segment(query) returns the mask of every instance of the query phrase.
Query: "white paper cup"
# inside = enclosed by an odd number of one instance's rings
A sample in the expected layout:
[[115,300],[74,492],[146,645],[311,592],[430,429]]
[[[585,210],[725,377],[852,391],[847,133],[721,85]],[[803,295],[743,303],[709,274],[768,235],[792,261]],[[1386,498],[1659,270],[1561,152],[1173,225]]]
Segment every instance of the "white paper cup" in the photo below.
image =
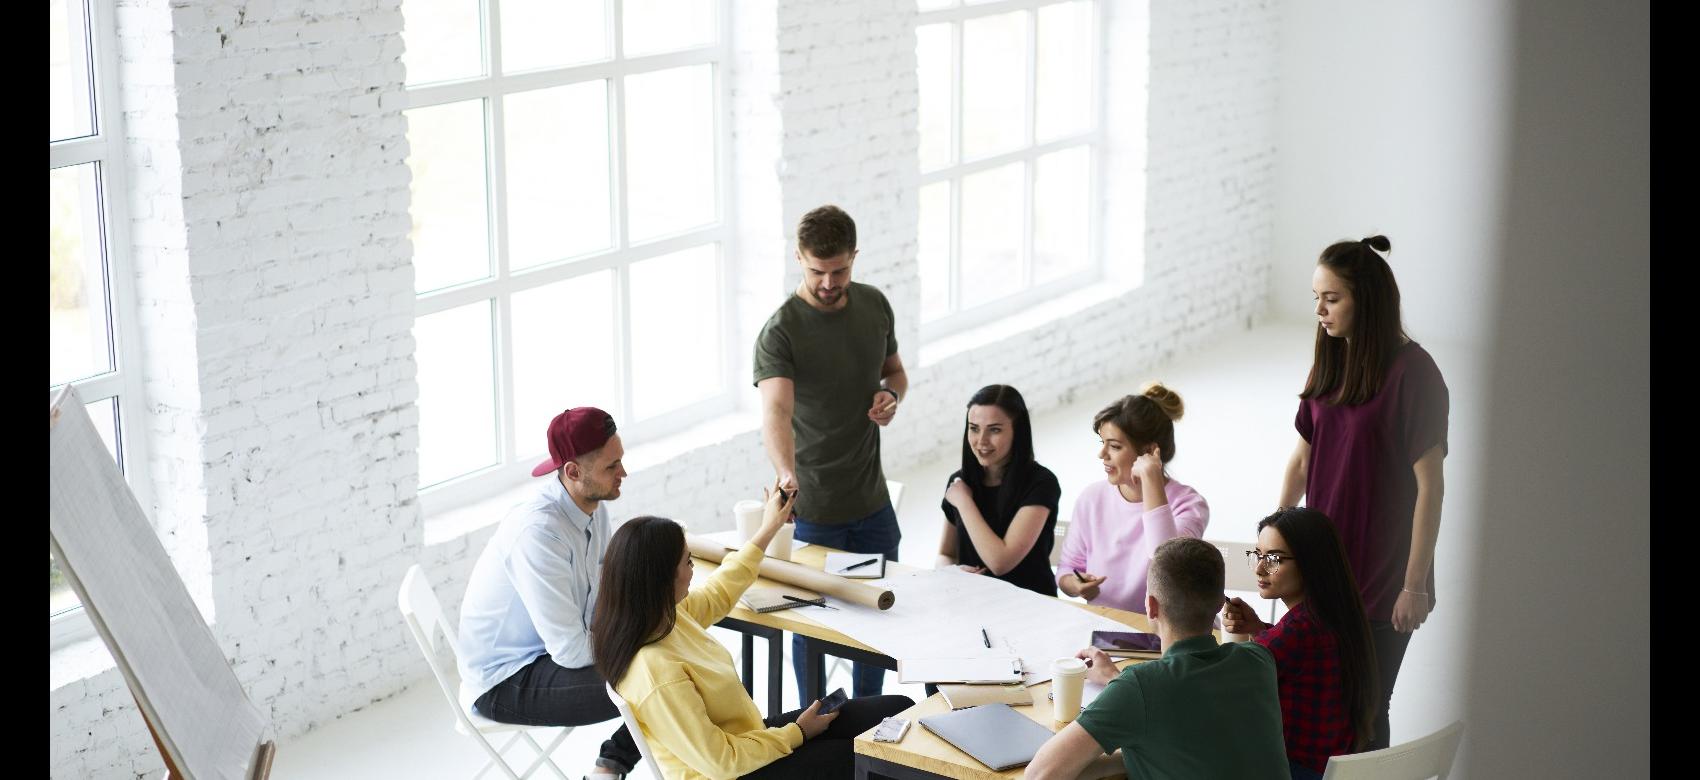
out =
[[782,560],[790,561],[792,552],[794,532],[794,525],[787,523],[783,523],[779,527],[766,548],[766,554],[770,557]]
[[748,541],[756,535],[760,528],[763,516],[763,502],[746,499],[735,503],[733,509],[738,536],[740,543]]
[[1061,723],[1069,723],[1076,719],[1080,711],[1086,668],[1084,662],[1076,658],[1055,659],[1052,669],[1053,676],[1052,680],[1053,716],[1054,720]]

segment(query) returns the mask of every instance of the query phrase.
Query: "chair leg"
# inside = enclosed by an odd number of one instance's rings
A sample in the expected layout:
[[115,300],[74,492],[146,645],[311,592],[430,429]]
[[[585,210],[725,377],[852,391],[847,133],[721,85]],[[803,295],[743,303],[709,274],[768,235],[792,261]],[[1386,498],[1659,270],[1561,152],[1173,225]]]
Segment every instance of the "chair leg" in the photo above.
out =
[[528,732],[520,732],[524,739],[536,752],[537,756],[520,776],[520,780],[528,780],[540,767],[547,766],[554,775],[561,780],[568,780],[553,760],[552,752],[563,743],[572,730],[571,726],[563,729],[550,743],[547,748],[540,747]]
[[474,775],[473,780],[479,780],[493,766],[497,767],[512,780],[522,780],[508,765],[503,755],[524,732],[513,732],[499,750],[490,745],[487,739],[480,734],[477,741],[490,757],[489,761]]

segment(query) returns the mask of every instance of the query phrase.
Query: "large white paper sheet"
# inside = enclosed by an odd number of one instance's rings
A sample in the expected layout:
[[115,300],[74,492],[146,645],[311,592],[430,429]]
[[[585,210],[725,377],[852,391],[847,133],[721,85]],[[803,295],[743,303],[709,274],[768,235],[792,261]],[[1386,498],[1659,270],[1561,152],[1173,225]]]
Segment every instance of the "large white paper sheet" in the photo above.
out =
[[[898,572],[874,582],[890,589],[896,596],[894,607],[885,611],[829,599],[838,610],[811,610],[809,618],[897,659],[1016,655],[1025,663],[1024,684],[1031,685],[1050,680],[1052,660],[1071,656],[1088,645],[1092,630],[1127,631],[1126,625],[988,576],[971,574],[952,568]],[[993,646],[986,648],[982,628]]]

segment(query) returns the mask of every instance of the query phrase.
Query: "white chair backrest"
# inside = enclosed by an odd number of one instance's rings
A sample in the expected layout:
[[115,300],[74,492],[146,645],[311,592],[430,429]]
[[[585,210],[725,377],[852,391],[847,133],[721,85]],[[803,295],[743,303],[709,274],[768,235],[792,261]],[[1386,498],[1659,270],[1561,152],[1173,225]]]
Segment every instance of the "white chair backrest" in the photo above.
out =
[[[447,699],[459,710],[464,709],[459,701],[458,688],[459,671],[454,666],[458,661],[458,646],[454,631],[445,619],[439,602],[420,565],[414,564],[406,571],[398,597],[398,604],[410,631],[425,657],[428,665]],[[445,648],[449,657],[446,665],[442,657]]]
[[1060,559],[1060,553],[1066,536],[1069,523],[1067,521],[1059,519],[1055,525],[1053,543],[1049,558],[1049,564],[1053,569],[1059,565]]
[[661,769],[655,760],[654,755],[629,705],[615,690],[611,684],[604,682],[607,694],[616,707],[632,738],[638,747],[643,758],[652,775],[657,778],[663,777]]
[[1257,592],[1256,575],[1246,563],[1246,552],[1253,550],[1255,546],[1241,542],[1205,539],[1205,541],[1218,548],[1224,558],[1225,572],[1224,588],[1228,590]]
[[1359,754],[1330,757],[1322,780],[1428,780],[1432,778],[1444,780],[1448,777],[1462,737],[1463,725],[1461,721],[1456,721],[1436,732],[1413,741],[1383,749]]

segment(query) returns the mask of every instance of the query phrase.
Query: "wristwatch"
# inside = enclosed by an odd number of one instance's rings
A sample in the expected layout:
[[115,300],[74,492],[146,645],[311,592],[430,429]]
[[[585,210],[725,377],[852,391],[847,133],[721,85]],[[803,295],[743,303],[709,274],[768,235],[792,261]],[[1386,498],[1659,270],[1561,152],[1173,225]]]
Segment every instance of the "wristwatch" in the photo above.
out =
[[901,399],[895,391],[887,387],[881,387],[875,392],[883,392],[891,394],[894,400],[900,403]]

